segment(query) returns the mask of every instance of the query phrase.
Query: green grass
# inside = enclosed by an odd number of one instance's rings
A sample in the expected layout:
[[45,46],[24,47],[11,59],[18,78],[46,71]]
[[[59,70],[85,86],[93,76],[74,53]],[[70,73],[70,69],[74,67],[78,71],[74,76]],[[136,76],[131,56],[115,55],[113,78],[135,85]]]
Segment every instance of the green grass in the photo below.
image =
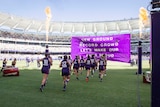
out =
[[[62,91],[62,78],[60,75],[60,71],[58,66],[60,62],[54,61],[54,65],[52,67],[51,74],[50,72],[48,83],[44,90],[44,92],[40,92],[39,88],[41,83],[42,75],[39,69],[36,68],[36,63],[32,64],[30,68],[25,67],[25,62],[17,62],[17,66],[19,67],[20,71],[20,77],[4,77],[0,76],[0,107],[136,107],[138,103],[138,98],[137,91],[138,93],[137,85],[139,82],[140,87],[139,91],[140,95],[140,99],[142,107],[150,107],[151,100],[150,102],[151,97],[150,88],[151,88],[150,84],[144,84],[142,81],[142,75],[139,75],[139,80],[137,79],[137,75],[135,75],[137,68],[136,66],[132,67],[128,64],[113,62],[108,63],[108,68],[107,75],[104,79],[103,82],[99,82],[97,71],[92,79],[91,76],[88,83],[85,82],[85,77],[86,71],[83,71],[83,75],[80,75],[80,81],[76,80],[74,75],[71,76],[71,79],[67,87],[66,93]],[[143,62],[143,69],[145,72],[149,68],[147,62]]]

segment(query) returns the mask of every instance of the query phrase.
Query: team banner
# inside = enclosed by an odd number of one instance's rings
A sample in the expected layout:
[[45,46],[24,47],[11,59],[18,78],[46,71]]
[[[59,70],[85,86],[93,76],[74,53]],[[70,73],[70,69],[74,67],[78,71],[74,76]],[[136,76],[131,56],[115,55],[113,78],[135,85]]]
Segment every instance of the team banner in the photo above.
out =
[[130,34],[117,34],[119,35],[103,36],[73,36],[71,42],[71,55],[72,59],[74,59],[76,55],[83,56],[85,58],[89,55],[95,54],[94,55],[98,58],[100,58],[101,55],[106,54],[108,60],[124,62],[127,62],[127,64],[130,60]]

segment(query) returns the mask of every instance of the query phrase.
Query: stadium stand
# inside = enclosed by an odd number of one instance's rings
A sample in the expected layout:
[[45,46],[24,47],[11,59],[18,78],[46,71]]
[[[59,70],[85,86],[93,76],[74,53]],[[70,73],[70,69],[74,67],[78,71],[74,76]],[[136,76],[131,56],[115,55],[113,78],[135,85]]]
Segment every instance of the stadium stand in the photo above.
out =
[[50,41],[46,42],[45,21],[41,21],[37,20],[24,18],[13,15],[12,15],[5,13],[0,13],[0,53],[16,54],[21,53],[25,54],[28,53],[32,54],[33,53],[42,53],[44,52],[44,48],[46,43],[49,44],[50,48],[52,54],[59,54],[70,53],[71,51],[71,37],[74,36],[92,36],[109,35],[126,33],[130,33],[131,35],[131,53],[133,54],[137,54],[137,48],[139,39],[140,40],[142,41],[142,50],[144,54],[146,54],[150,53],[150,23],[149,23],[143,27],[142,33],[142,37],[139,37],[139,19],[137,18],[126,19],[122,20],[108,21],[86,22],[50,22],[49,33],[49,40]]

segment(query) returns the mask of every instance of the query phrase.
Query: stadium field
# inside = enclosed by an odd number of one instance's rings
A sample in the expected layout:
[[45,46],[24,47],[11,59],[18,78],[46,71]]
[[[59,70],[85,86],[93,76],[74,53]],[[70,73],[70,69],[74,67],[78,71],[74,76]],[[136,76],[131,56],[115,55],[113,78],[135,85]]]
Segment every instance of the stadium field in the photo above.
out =
[[[54,61],[51,72],[49,76],[48,82],[43,92],[40,92],[39,88],[41,83],[42,75],[39,67],[38,69],[35,62],[31,63],[30,67],[26,67],[25,61],[17,61],[17,65],[20,70],[20,77],[14,77],[12,76],[8,77],[4,77],[0,76],[0,97],[1,95],[0,103],[0,107],[136,107],[138,104],[138,96],[140,99],[140,105],[143,107],[150,107],[151,99],[151,84],[144,84],[142,79],[142,75],[136,76],[137,66],[130,67],[130,64],[108,61],[108,67],[107,76],[103,78],[103,82],[99,82],[98,73],[99,72],[95,72],[94,77],[90,77],[90,79],[88,83],[85,82],[86,71],[83,71],[83,74],[78,76],[80,80],[75,80],[75,75],[71,75],[71,79],[69,83],[65,92],[62,91],[62,78],[60,75],[59,61]],[[144,71],[149,70],[149,66],[148,61],[143,61],[142,66]],[[9,60],[7,64],[10,64]],[[137,87],[139,83],[139,88]]]

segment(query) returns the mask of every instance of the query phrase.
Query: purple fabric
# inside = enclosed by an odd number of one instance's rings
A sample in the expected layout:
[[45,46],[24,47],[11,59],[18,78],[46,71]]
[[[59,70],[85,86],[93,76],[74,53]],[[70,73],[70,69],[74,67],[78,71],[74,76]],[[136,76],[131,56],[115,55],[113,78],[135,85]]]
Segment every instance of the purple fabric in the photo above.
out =
[[71,42],[71,55],[72,59],[74,59],[76,55],[83,56],[85,58],[88,56],[86,55],[90,55],[94,54],[99,59],[102,54],[106,54],[108,60],[116,61],[125,62],[129,63],[130,61],[130,34],[118,34],[118,35],[100,36],[73,36]]

